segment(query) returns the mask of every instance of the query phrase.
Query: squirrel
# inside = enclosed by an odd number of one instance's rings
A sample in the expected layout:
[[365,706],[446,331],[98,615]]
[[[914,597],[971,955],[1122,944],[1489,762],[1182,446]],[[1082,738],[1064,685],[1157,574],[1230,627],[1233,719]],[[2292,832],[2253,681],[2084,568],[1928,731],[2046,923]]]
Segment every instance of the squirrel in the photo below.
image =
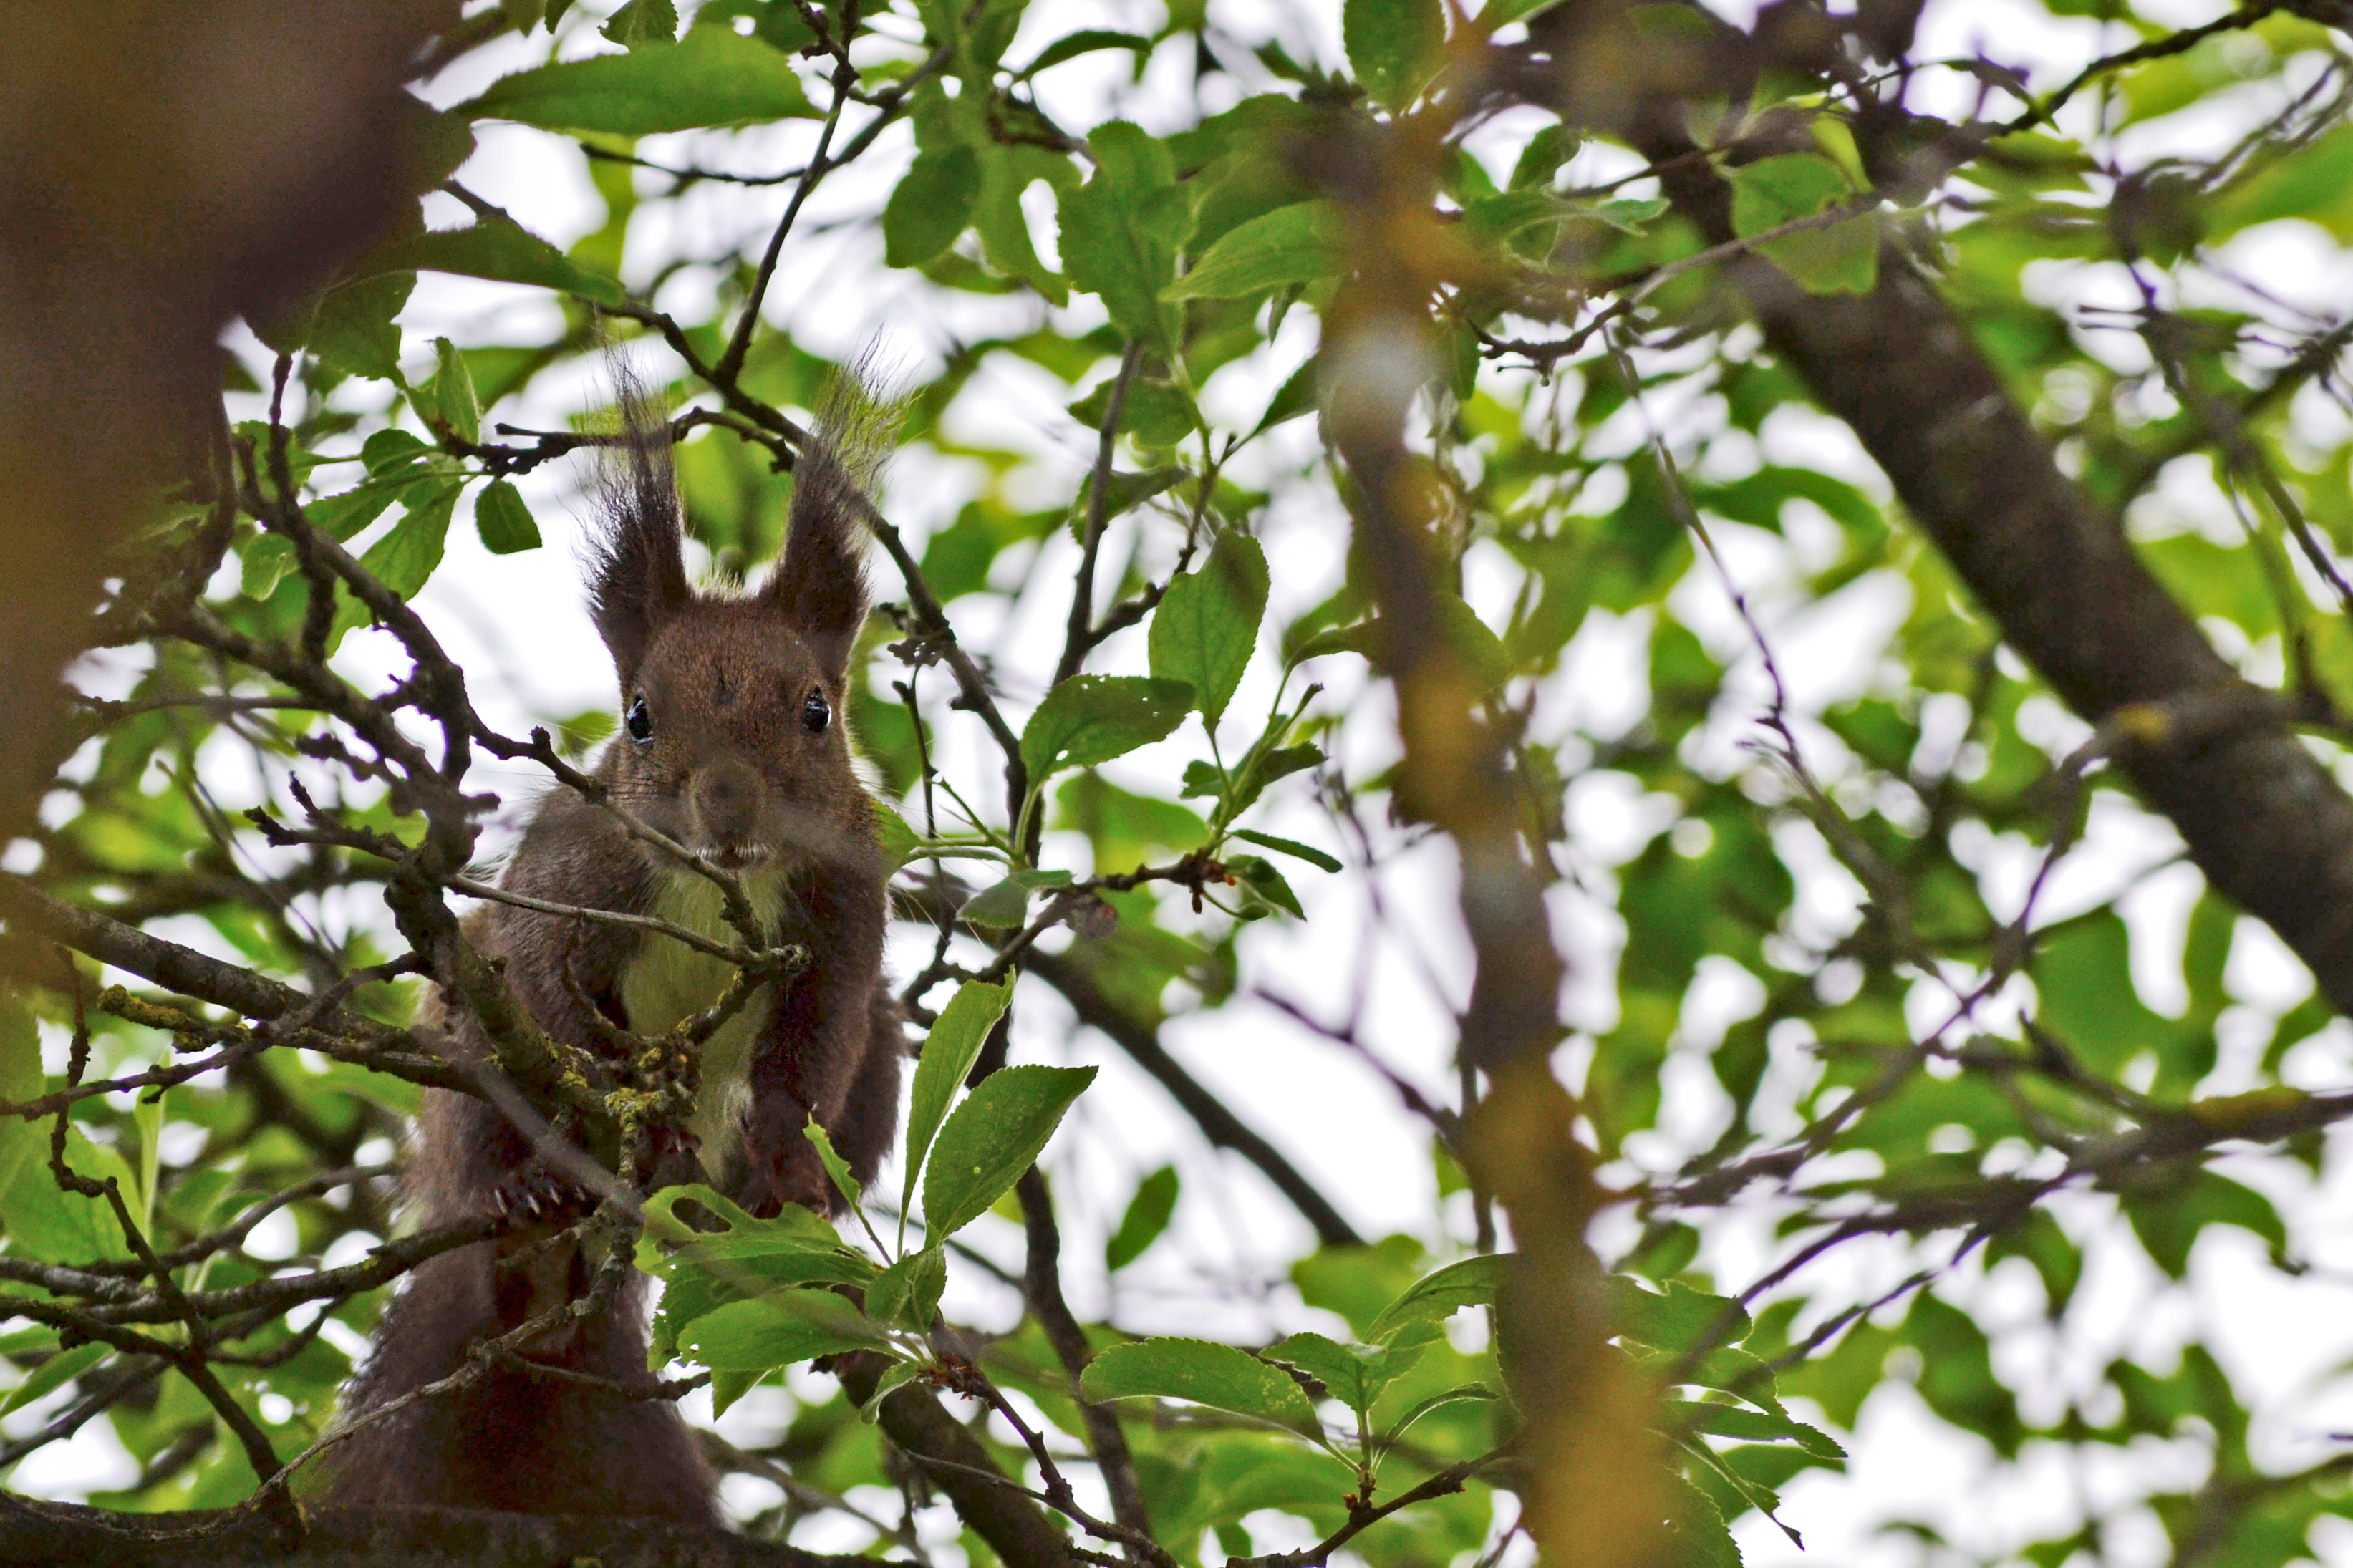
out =
[[[842,721],[853,647],[868,614],[862,523],[888,426],[849,372],[798,457],[786,542],[765,586],[740,597],[696,591],[687,580],[669,429],[626,372],[618,372],[624,430],[603,469],[598,521],[587,559],[590,612],[618,673],[623,724],[594,770],[612,802],[739,878],[774,942],[805,946],[808,967],[764,986],[703,1047],[699,1107],[687,1131],[712,1184],[758,1215],[797,1203],[825,1213],[842,1206],[804,1129],[813,1114],[860,1183],[871,1179],[895,1132],[905,1047],[898,1009],[881,977],[889,870]],[[533,1152],[532,1137],[486,1099],[434,1089],[418,1119],[404,1197],[427,1228],[494,1218],[508,1229],[422,1263],[393,1301],[343,1404],[353,1435],[328,1455],[323,1502],[359,1505],[427,1504],[528,1512],[647,1515],[717,1526],[716,1482],[687,1426],[648,1372],[643,1279],[635,1275],[611,1308],[547,1333],[474,1382],[368,1422],[367,1413],[464,1367],[469,1347],[588,1291],[593,1265],[575,1242],[555,1239],[592,1202]],[[467,920],[468,934],[551,1037],[617,1059],[621,1031],[652,1036],[711,1005],[734,978],[734,967],[659,933],[492,903]],[[630,836],[615,814],[567,790],[543,797],[502,875],[503,887],[548,901],[662,917],[730,941],[715,884]],[[479,1022],[432,995],[427,1021],[445,1020],[460,1060],[490,1060]]]

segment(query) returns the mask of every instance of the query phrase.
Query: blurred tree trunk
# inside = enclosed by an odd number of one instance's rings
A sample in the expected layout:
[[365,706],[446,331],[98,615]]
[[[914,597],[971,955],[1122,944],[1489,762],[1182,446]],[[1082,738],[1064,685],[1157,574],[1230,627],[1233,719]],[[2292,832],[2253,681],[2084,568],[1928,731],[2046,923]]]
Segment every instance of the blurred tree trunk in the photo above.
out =
[[49,0],[12,7],[0,64],[0,574],[11,604],[0,619],[0,700],[14,737],[0,752],[0,840],[23,830],[54,763],[58,671],[79,650],[111,567],[108,548],[141,521],[159,479],[206,470],[221,373],[217,337],[232,319],[284,307],[384,229],[415,197],[403,174],[403,121],[417,115],[403,87],[427,40],[457,21],[458,0],[320,0],[292,7],[255,0]]

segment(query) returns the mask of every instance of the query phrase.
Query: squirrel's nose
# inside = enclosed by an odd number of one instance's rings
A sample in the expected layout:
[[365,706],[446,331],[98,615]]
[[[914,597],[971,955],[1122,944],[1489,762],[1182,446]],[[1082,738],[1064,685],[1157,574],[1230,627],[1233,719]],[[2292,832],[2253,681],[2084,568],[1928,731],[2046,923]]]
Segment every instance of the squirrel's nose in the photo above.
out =
[[738,844],[754,837],[765,787],[758,772],[739,758],[724,755],[697,770],[690,793],[697,822],[706,838],[723,844]]

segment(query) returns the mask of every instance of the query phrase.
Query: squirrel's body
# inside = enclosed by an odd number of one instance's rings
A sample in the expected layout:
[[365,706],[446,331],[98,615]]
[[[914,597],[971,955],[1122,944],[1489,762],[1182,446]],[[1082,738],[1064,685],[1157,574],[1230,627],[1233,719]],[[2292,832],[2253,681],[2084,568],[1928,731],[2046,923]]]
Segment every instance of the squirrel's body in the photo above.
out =
[[[771,943],[805,946],[808,967],[765,985],[704,1044],[698,1109],[688,1129],[707,1177],[757,1214],[798,1202],[823,1211],[838,1202],[803,1128],[813,1114],[860,1179],[872,1176],[895,1131],[903,1044],[881,970],[888,872],[840,724],[849,652],[866,609],[856,510],[871,461],[838,422],[802,458],[784,555],[767,586],[747,598],[703,597],[686,585],[665,428],[634,417],[627,472],[607,487],[606,528],[593,568],[593,609],[619,671],[625,722],[596,770],[611,801],[738,877]],[[420,1119],[406,1193],[424,1229],[488,1218],[514,1226],[505,1236],[429,1258],[387,1310],[375,1349],[345,1397],[345,1418],[359,1428],[330,1456],[330,1501],[656,1515],[715,1524],[714,1480],[674,1405],[649,1392],[641,1278],[633,1277],[611,1309],[545,1335],[472,1383],[370,1421],[369,1412],[463,1368],[469,1349],[589,1289],[590,1260],[558,1233],[592,1205],[489,1100],[435,1089]],[[468,934],[552,1037],[611,1058],[715,1002],[734,978],[734,966],[644,929],[491,904],[467,922]],[[716,884],[634,837],[615,813],[562,789],[545,796],[501,879],[507,889],[554,903],[656,916],[733,943]],[[491,1057],[474,1018],[448,1012],[454,1056],[480,1068]]]

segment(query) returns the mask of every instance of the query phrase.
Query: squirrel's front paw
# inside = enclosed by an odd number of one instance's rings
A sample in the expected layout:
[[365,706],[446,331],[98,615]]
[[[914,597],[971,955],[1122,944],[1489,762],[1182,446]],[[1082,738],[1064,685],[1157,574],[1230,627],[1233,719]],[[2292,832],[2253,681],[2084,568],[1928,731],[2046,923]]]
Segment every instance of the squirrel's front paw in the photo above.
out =
[[594,1208],[595,1199],[577,1185],[536,1164],[512,1173],[495,1185],[490,1193],[491,1213],[504,1226],[517,1227],[570,1224]]

